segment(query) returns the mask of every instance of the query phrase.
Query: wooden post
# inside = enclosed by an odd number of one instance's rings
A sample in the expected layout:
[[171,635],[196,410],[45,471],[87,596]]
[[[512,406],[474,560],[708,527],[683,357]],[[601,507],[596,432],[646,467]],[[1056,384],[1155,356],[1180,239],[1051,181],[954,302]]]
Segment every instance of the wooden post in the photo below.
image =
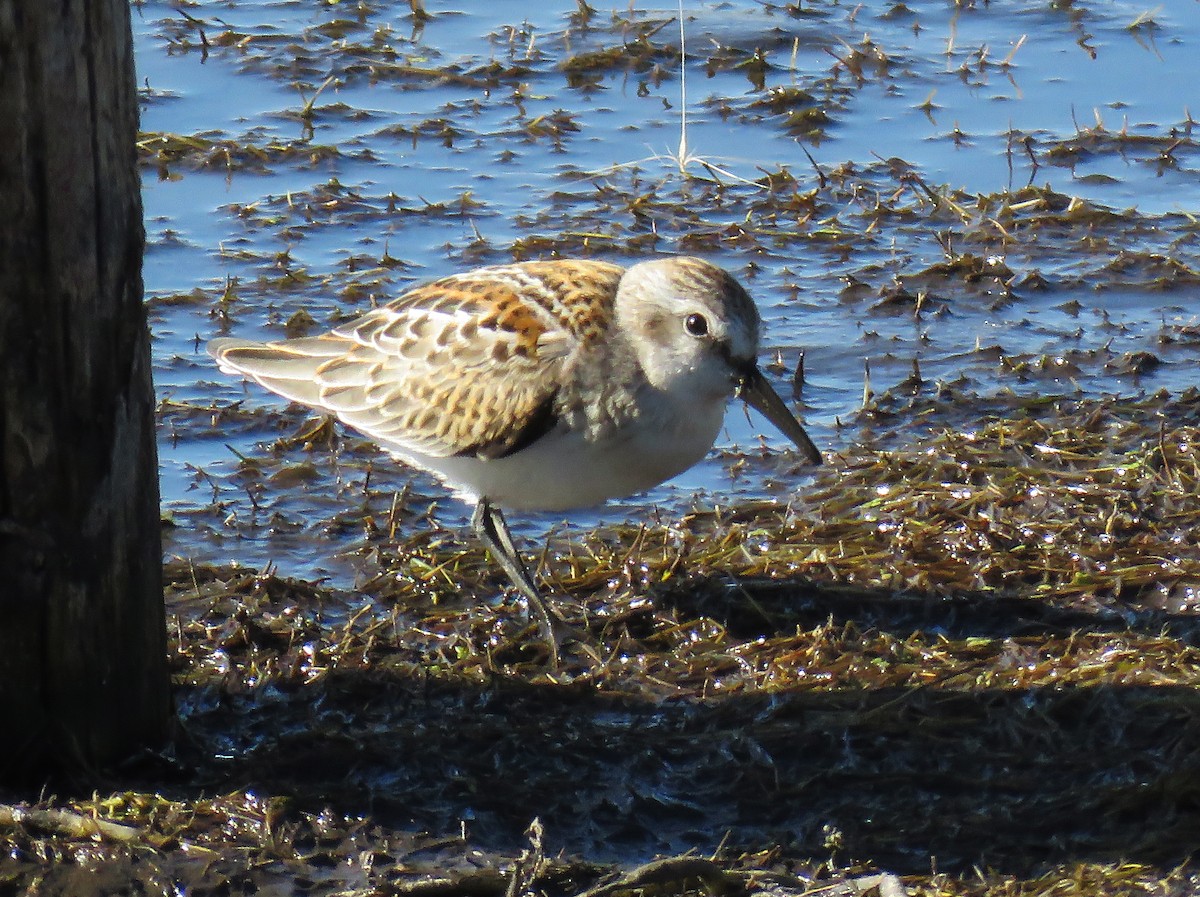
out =
[[166,661],[153,393],[141,274],[144,235],[136,154],[138,113],[128,0],[0,0],[0,781],[29,782],[52,770],[84,770],[116,761],[140,746],[160,743],[171,717]]

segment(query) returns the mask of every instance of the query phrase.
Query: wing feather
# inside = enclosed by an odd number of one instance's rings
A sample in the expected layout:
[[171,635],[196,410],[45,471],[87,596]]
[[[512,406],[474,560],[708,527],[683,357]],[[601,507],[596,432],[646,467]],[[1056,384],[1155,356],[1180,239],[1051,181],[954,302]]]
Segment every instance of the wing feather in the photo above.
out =
[[[231,339],[212,340],[207,346],[223,371],[242,374],[286,398],[328,412],[395,451],[437,457],[469,454],[497,458],[526,446],[554,426],[554,401],[570,359],[584,340],[596,338],[597,315],[602,330],[621,269],[600,263],[578,262],[569,264],[535,263],[487,268],[422,286],[322,336],[263,344]],[[587,308],[580,308],[581,297],[588,297]]]

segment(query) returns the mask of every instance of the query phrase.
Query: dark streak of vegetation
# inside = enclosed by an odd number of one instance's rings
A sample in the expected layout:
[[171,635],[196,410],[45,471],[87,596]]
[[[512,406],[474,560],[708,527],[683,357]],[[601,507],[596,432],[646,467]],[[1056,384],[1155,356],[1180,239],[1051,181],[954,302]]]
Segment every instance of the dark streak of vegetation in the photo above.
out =
[[[839,411],[840,448],[814,476],[767,450],[728,449],[722,460],[732,482],[751,474],[771,499],[644,514],[640,524],[551,537],[536,559],[576,637],[561,673],[549,675],[536,629],[479,547],[446,521],[440,498],[355,435],[258,403],[162,396],[161,424],[172,439],[266,441],[220,470],[193,469],[196,504],[163,523],[237,556],[242,538],[299,535],[315,554],[353,553],[362,580],[352,590],[237,566],[167,563],[172,661],[180,723],[173,743],[116,771],[99,791],[63,780],[43,799],[0,805],[0,893],[94,893],[523,894],[1151,895],[1195,892],[1200,654],[1200,396],[1153,392],[1156,372],[1196,364],[1200,322],[1163,318],[1148,348],[1125,352],[1105,340],[1120,327],[1089,307],[1089,294],[1162,293],[1186,308],[1200,278],[1195,215],[1110,208],[1071,191],[1119,165],[1139,179],[1192,172],[1197,160],[1192,119],[1130,130],[1096,121],[1067,135],[1003,131],[1012,183],[985,195],[933,182],[910,160],[837,161],[839,130],[871,87],[911,92],[910,108],[936,122],[942,110],[882,28],[865,38],[868,11],[817,3],[761,3],[769,28],[689,43],[689,78],[734,73],[745,90],[692,97],[710,116],[792,139],[801,165],[763,161],[744,178],[710,158],[664,155],[596,172],[570,155],[591,137],[579,108],[526,111],[539,93],[598,103],[616,90],[673,103],[680,55],[676,20],[579,2],[562,32],[515,24],[490,35],[491,59],[429,45],[447,15],[412,0],[409,36],[370,4],[335,4],[301,34],[223,23],[217,10],[191,3],[158,27],[164,52],[220,60],[294,91],[295,105],[274,116],[298,131],[290,140],[258,133],[142,134],[141,163],[162,178],[311,171],[311,187],[227,204],[229,279],[150,297],[151,315],[186,307],[222,330],[252,318],[280,337],[327,328],[385,300],[422,275],[403,244],[424,223],[435,223],[456,265],[576,255],[629,259],[655,252],[711,253],[751,282],[764,267],[784,270],[787,310],[812,302],[810,267],[828,266],[824,295],[862,318],[861,352],[876,363],[860,405]],[[491,241],[477,225],[506,215],[486,194],[426,200],[412,179],[342,183],[342,165],[372,160],[370,148],[316,143],[322,126],[366,121],[371,139],[447,155],[486,145],[498,167],[555,152],[556,190],[514,221],[516,237]],[[883,324],[911,321],[918,348],[968,310],[1004,311],[1035,300],[1077,329],[1078,346],[1029,352],[984,339],[957,360],[891,349]],[[936,60],[972,90],[1024,77],[1016,40],[1006,60],[972,47]],[[348,104],[353,89],[375,84],[437,98],[418,114],[392,118]],[[1095,9],[1053,2],[1040,12],[1063,25],[1071,52],[1097,55]],[[321,267],[303,253],[305,239],[350,232],[338,261]],[[895,3],[875,20],[920,33],[926,10]],[[515,110],[499,129],[485,127],[479,110],[501,100]],[[1164,27],[1148,15],[1127,25],[1130,39],[1149,40]],[[938,139],[963,148],[981,137],[944,122]],[[339,300],[325,313],[307,310],[316,296]],[[147,86],[146,104],[176,100]],[[631,869],[627,857],[670,859]],[[163,230],[152,247],[184,239]]]

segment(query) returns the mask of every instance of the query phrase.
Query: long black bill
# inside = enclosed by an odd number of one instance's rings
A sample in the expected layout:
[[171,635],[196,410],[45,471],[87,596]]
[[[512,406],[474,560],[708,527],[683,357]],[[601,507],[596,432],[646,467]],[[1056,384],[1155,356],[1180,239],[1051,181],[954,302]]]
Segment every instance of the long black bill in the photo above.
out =
[[738,396],[752,408],[764,415],[779,431],[794,442],[802,454],[813,464],[822,464],[822,457],[820,452],[787,406],[755,365],[745,370],[737,391]]

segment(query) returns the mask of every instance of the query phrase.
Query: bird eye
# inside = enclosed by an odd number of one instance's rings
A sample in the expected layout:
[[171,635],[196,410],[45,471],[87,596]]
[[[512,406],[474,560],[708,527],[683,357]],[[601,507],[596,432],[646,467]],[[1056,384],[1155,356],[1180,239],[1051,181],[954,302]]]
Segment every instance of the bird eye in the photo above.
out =
[[708,334],[709,328],[707,319],[702,314],[693,313],[688,316],[685,321],[685,327],[688,333],[695,337],[702,337]]

